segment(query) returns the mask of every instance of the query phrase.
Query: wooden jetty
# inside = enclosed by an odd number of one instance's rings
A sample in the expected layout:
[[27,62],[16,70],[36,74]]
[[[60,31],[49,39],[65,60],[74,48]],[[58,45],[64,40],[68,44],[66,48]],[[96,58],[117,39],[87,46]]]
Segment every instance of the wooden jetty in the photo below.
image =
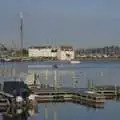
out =
[[75,103],[79,103],[83,105],[89,106],[97,108],[103,108],[104,106],[105,99],[104,95],[101,95],[95,92],[91,91],[84,91],[82,92],[81,92],[73,94],[72,99],[73,102]]
[[36,96],[37,94],[36,99],[38,103],[49,102],[69,102],[78,103],[84,105],[93,107],[102,108],[104,107],[104,103],[105,99],[104,95],[91,91],[89,91],[85,89],[81,89],[65,88],[60,88],[56,90],[53,88],[49,88],[45,89],[34,89],[33,92]]
[[0,106],[1,110],[3,107],[5,109],[9,107],[13,98],[14,97],[10,94],[6,93],[2,91],[0,91]]
[[44,88],[39,88],[38,86],[36,87],[31,87],[31,90],[33,94],[37,95],[36,98],[36,99],[38,103],[49,102],[71,102],[87,106],[98,108],[103,108],[104,106],[104,104],[105,100],[110,99],[119,98],[120,96],[120,87],[118,86],[112,86],[104,85],[102,86],[96,86],[93,88],[87,89],[89,88],[58,88],[56,89],[52,87]]
[[[118,86],[97,86],[93,89],[92,87],[91,89],[85,88],[64,88],[66,87],[58,88],[51,87],[45,88],[41,88],[37,86],[38,87],[34,86],[30,88],[31,92],[31,93],[35,95],[35,99],[37,102],[38,103],[55,102],[70,102],[79,104],[91,107],[98,108],[103,108],[106,99],[112,99],[116,97],[120,97],[120,87]],[[11,106],[15,98],[11,94],[0,91],[0,108],[2,107],[6,107]]]
[[118,86],[109,86],[106,85],[102,86],[96,86],[94,90],[95,91],[100,94],[103,94],[104,95],[106,99],[113,99],[117,97],[120,97],[120,87]]

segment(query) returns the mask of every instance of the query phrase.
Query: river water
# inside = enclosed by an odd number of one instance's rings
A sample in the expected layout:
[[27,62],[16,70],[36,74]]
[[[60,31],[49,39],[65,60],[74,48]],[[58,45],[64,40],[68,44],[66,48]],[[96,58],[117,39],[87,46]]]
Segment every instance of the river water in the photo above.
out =
[[[29,73],[30,74],[35,73],[39,75],[38,82],[44,84],[48,84],[52,86],[54,85],[54,71],[56,71],[57,81],[57,85],[60,87],[87,87],[88,80],[92,81],[97,85],[120,85],[120,63],[119,61],[115,62],[114,61],[110,62],[99,62],[89,61],[85,62],[83,61],[79,64],[71,64],[59,62],[38,62],[32,63],[34,62],[14,63],[5,63],[0,65],[1,70],[4,70],[4,71],[9,68],[10,70],[10,74],[7,70],[6,74],[2,71],[0,79],[3,80],[12,79],[14,75],[15,79],[21,74],[25,73]],[[104,109],[95,109],[86,107],[78,104],[66,103],[55,103],[39,104],[38,107],[38,113],[35,114],[30,117],[25,117],[25,119],[32,120],[32,119],[37,120],[81,120],[119,120],[120,118],[120,113],[119,115],[120,107],[120,101],[110,100],[105,102],[105,104]],[[55,70],[52,66],[57,63],[58,68],[56,69]],[[1,119],[8,120],[5,118],[1,115]],[[18,120],[24,120],[23,116],[21,119]],[[13,118],[9,118],[9,119],[10,120],[13,120]]]

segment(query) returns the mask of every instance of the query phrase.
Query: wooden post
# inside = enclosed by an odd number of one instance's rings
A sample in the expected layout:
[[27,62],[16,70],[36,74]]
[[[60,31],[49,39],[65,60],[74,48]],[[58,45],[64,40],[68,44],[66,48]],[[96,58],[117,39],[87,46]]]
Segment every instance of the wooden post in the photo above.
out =
[[45,104],[45,120],[48,120],[48,113],[47,104]]
[[56,105],[58,104],[53,105],[55,106],[54,111],[54,120],[58,120],[57,111]]
[[55,68],[54,73],[54,88],[56,91],[57,87],[57,72]]
[[45,78],[46,82],[46,87],[47,89],[47,85],[48,75],[48,70],[46,70]]
[[73,81],[72,85],[74,89],[75,87],[75,74],[76,73],[72,72],[72,83]]
[[88,80],[88,89],[89,91],[91,87],[90,80]]
[[94,81],[92,79],[92,90],[94,90]]
[[117,87],[115,83],[115,98],[117,95]]
[[37,77],[35,73],[34,74],[34,85],[36,85]]

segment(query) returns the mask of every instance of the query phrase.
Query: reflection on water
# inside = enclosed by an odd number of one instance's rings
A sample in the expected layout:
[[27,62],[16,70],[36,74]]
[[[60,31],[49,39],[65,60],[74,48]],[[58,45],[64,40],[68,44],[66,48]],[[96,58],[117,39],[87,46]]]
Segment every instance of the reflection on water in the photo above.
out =
[[[73,81],[77,81],[77,87],[86,87],[88,79],[91,80],[93,80],[95,84],[103,85],[104,84],[108,84],[113,85],[115,84],[120,85],[119,79],[120,69],[120,62],[83,62],[80,64],[75,65],[69,64],[64,64],[57,69],[57,81],[59,86],[73,86]],[[19,77],[21,74],[21,80],[23,77],[23,79],[27,76],[23,73],[37,73],[39,76],[38,83],[48,84],[53,85],[54,81],[54,69],[52,68],[29,68],[28,70],[28,65],[38,65],[49,64],[53,65],[55,63],[53,62],[47,62],[31,63],[27,62],[29,63],[9,63],[1,64],[0,67],[0,78],[2,81],[4,76],[4,80],[8,79],[5,77],[9,77],[9,80],[11,76]]]
[[[119,112],[120,110],[120,102],[118,101],[106,101],[105,104],[104,109],[96,109],[90,108],[76,104],[66,103],[51,104],[44,103],[46,104],[40,104],[38,108],[38,114],[34,114],[34,110],[22,110],[22,112],[19,110],[15,110],[13,113],[10,111],[6,113],[3,113],[3,117],[2,115],[3,120],[34,120],[32,119],[39,120],[81,120],[79,119],[86,120],[119,120],[120,118]],[[120,62],[82,62],[81,64],[75,65],[65,64],[57,69],[57,84],[62,87],[62,86],[81,87],[86,87],[87,85],[88,80],[93,80],[95,85],[96,84],[101,85],[107,84],[105,85],[116,85],[114,84],[120,85]],[[37,64],[55,64],[52,62],[53,63],[49,63],[43,62],[45,63],[17,63],[15,64],[11,63],[3,65],[0,65],[0,69],[3,70],[10,68],[13,72],[11,72],[11,76],[19,76],[21,73],[24,77],[23,73],[28,73],[30,74],[35,73],[39,74],[38,83],[38,84],[42,83],[47,85],[48,84],[53,85],[54,83],[54,69],[42,69],[44,68],[38,69],[27,69],[26,65]],[[0,79],[2,80],[6,80],[6,74],[9,73],[9,69],[7,72],[2,72]],[[7,76],[10,77],[10,75]],[[6,111],[1,111],[4,112]]]
[[[92,69],[94,68],[84,69],[81,68],[76,70],[67,69],[59,70],[58,68],[57,73],[57,82],[58,86],[63,87],[67,86],[68,87],[87,87],[88,80],[90,80],[94,82],[95,84],[100,85],[116,85],[114,84],[120,85],[119,79],[120,69],[116,68],[112,69],[114,68],[98,68]],[[39,76],[37,80],[37,83],[48,84],[52,86],[53,86],[54,82],[54,70],[48,70],[36,69],[38,70],[34,69],[29,69],[28,72],[32,74],[33,73],[34,75],[34,73],[38,75]],[[46,80],[46,70],[47,72],[47,78],[50,78]]]
[[104,109],[99,109],[89,108],[84,106],[76,105],[78,104],[66,103],[62,103],[54,104],[56,103],[51,104],[47,104],[47,109],[45,104],[40,104],[39,107],[39,114],[35,119],[35,120],[39,120],[39,117],[45,115],[46,110],[47,112],[47,117],[44,116],[44,120],[81,120],[79,119],[84,120],[119,120],[120,118],[119,114],[120,106],[119,108],[120,104],[119,102],[117,103],[113,101],[108,101],[106,104],[106,108]]
[[37,112],[38,114],[38,107],[37,106],[33,108],[22,107],[24,108],[20,109],[17,109],[9,108],[3,111],[2,111],[1,115],[2,113],[2,120],[29,120],[27,119],[31,117],[29,116],[34,116]]
[[1,119],[2,120],[77,120],[81,119],[90,120],[119,120],[120,102],[108,101],[105,106],[105,109],[99,109],[91,108],[84,106],[79,105],[70,103],[50,103],[40,104],[38,105],[38,109],[25,109],[12,110],[12,109],[2,114]]
[[45,104],[45,113],[44,117],[45,115],[45,120],[48,120],[48,111],[47,104]]

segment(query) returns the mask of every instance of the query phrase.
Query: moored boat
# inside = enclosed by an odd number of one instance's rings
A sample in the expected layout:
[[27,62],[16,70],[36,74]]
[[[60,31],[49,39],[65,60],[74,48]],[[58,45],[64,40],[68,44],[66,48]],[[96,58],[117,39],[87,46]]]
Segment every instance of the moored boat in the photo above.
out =
[[70,63],[73,64],[79,64],[81,62],[77,60],[71,60]]

